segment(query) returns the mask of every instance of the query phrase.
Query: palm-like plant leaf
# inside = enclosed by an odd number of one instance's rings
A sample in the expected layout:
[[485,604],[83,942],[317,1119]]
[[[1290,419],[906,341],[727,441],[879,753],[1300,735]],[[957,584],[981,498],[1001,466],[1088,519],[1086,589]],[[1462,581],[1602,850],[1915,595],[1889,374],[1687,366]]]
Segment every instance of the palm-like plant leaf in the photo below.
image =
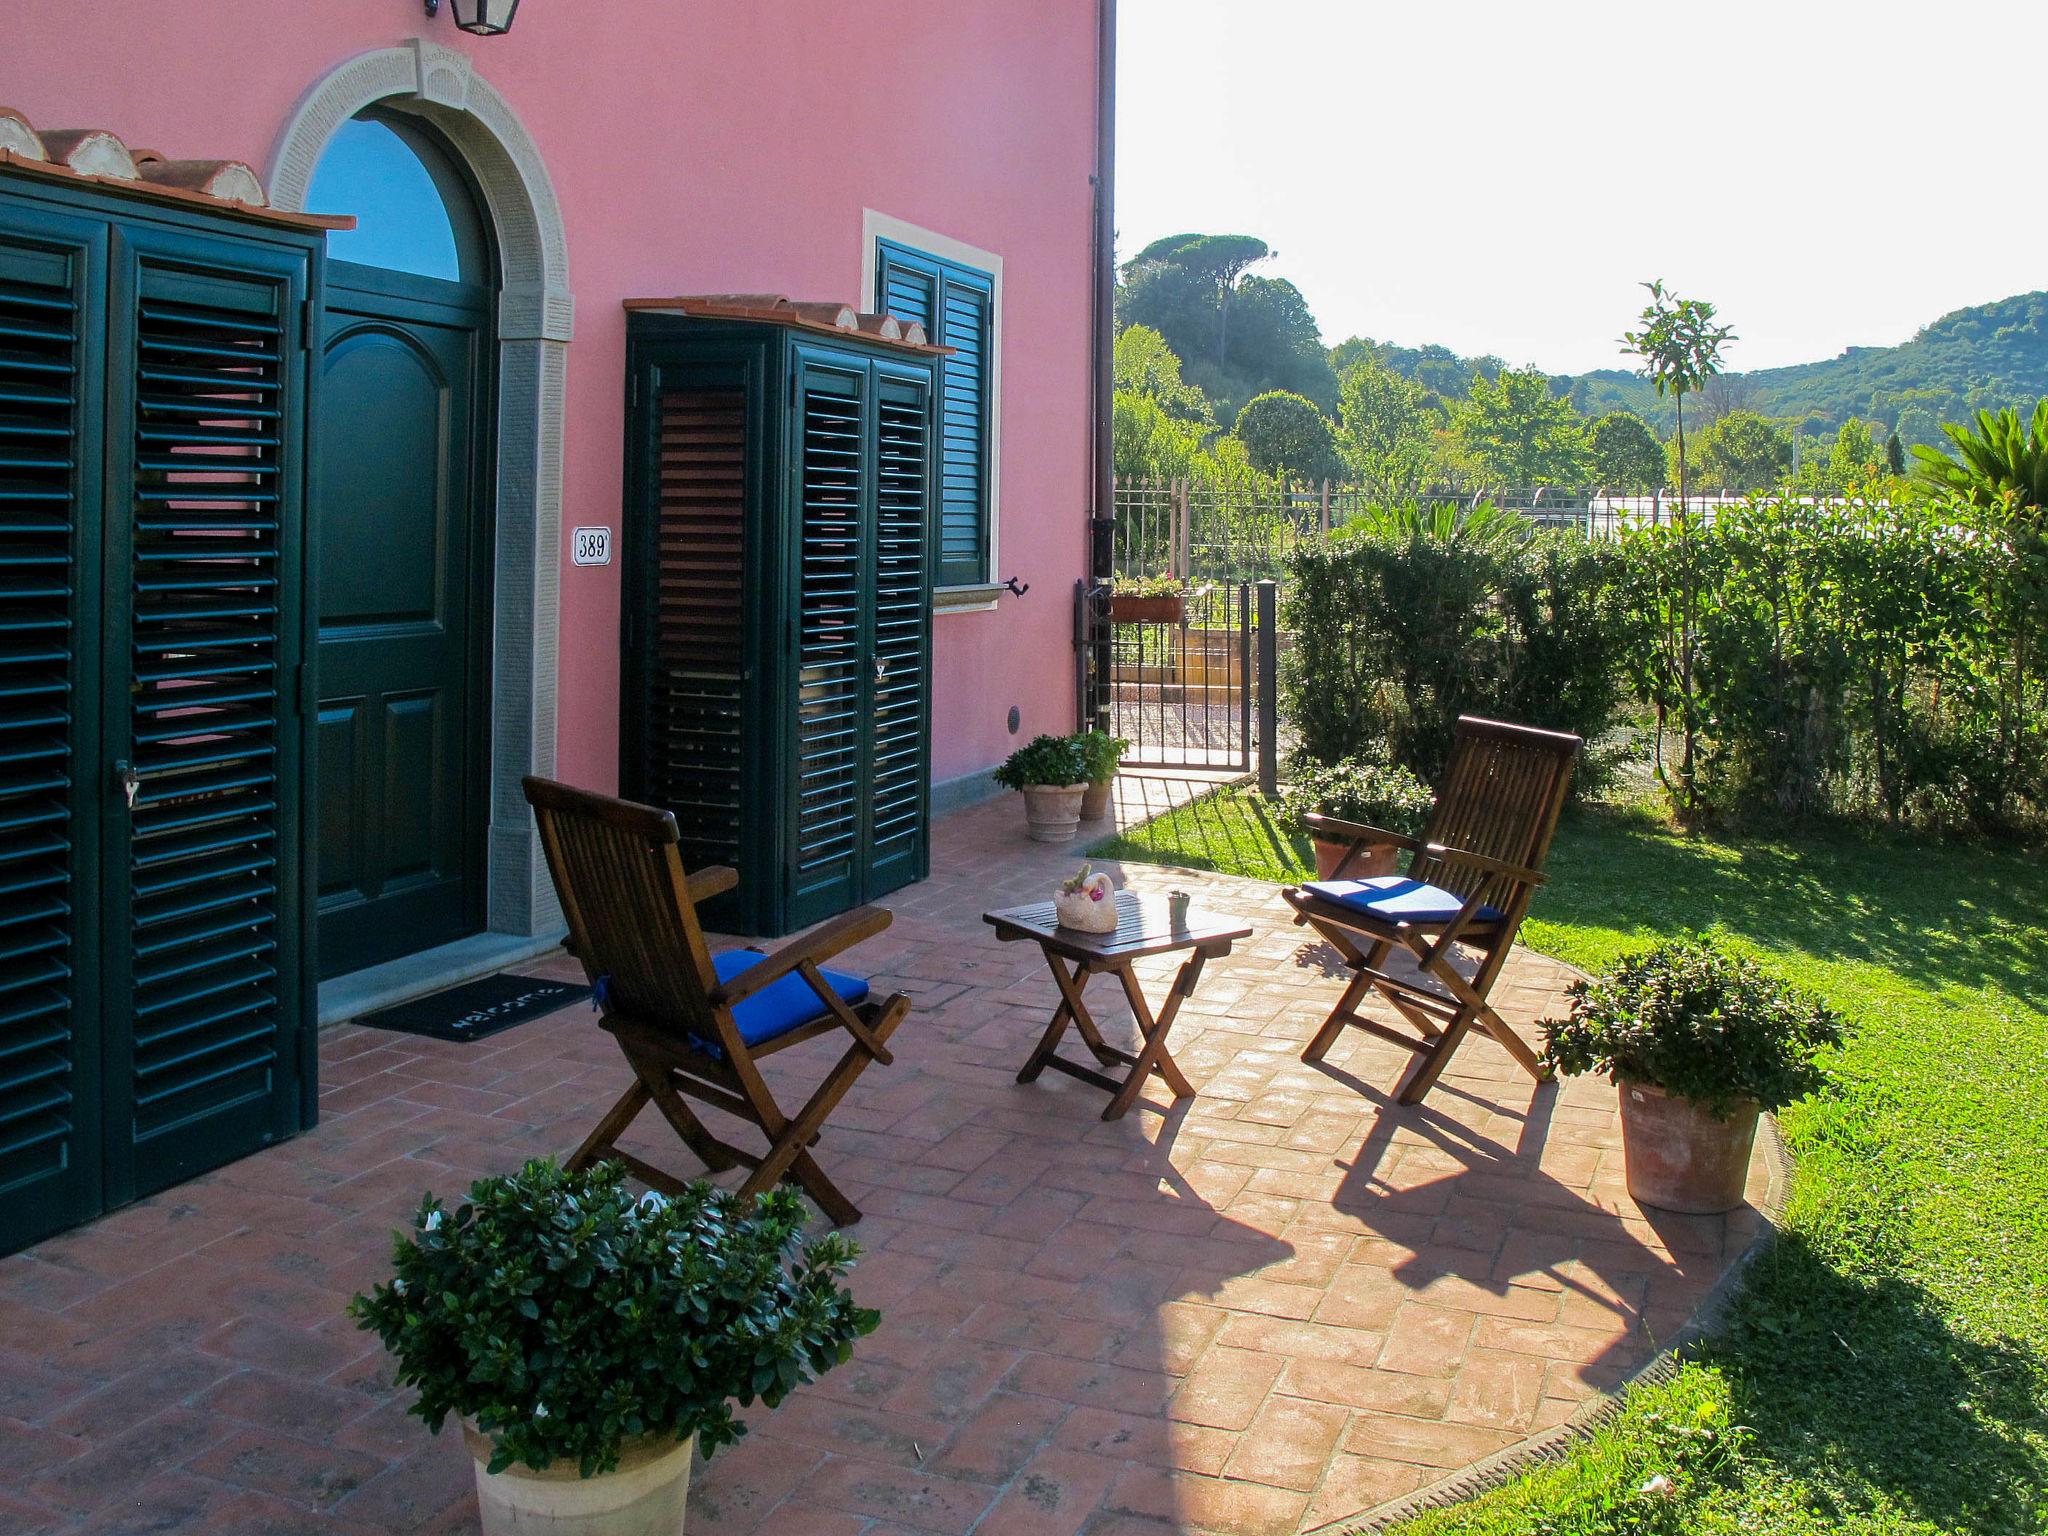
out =
[[2038,508],[2048,505],[2048,398],[2036,405],[2030,422],[2023,423],[2018,408],[1976,411],[1974,427],[1946,423],[1942,429],[1954,446],[1953,454],[1929,446],[1914,446],[1914,477],[1923,484],[1990,506],[2013,499],[2023,507]]

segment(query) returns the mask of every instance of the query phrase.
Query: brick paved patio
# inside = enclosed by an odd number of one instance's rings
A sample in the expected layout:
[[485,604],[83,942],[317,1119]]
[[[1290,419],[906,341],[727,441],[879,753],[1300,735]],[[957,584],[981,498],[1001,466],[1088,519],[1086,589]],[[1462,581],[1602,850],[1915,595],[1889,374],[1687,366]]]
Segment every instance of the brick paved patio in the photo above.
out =
[[[1169,1112],[1162,1097],[1106,1126],[1097,1090],[1053,1075],[1027,1087],[1012,1080],[1055,999],[1035,947],[997,944],[978,918],[984,907],[1038,897],[1074,854],[1027,845],[1008,797],[939,824],[933,879],[895,898],[896,927],[854,958],[920,1004],[896,1038],[898,1065],[869,1071],[831,1123],[818,1152],[866,1212],[855,1292],[886,1319],[846,1367],[802,1391],[697,1475],[691,1533],[876,1536],[934,1533],[1255,1536],[1313,1530],[1415,1489],[1555,1424],[1641,1364],[1679,1325],[1754,1231],[1756,1218],[1644,1217],[1623,1192],[1612,1090],[1588,1080],[1538,1090],[1483,1038],[1467,1045],[1426,1107],[1397,1109],[1383,1097],[1401,1053],[1356,1033],[1318,1070],[1296,1058],[1338,988],[1327,962],[1263,884],[1133,866],[1119,875],[1138,889],[1195,888],[1199,903],[1247,917],[1257,934],[1211,970],[1174,1031],[1175,1052],[1201,1096]],[[463,1446],[407,1417],[380,1352],[341,1315],[347,1295],[382,1276],[389,1239],[424,1189],[455,1193],[474,1176],[570,1146],[623,1085],[624,1064],[579,1008],[466,1048],[345,1026],[322,1036],[323,1124],[306,1136],[0,1263],[0,1528],[10,1532],[451,1533],[475,1529]],[[1524,1024],[1558,1003],[1563,969],[1525,951],[1509,967],[1503,1012]],[[1153,778],[1130,783],[1125,819],[1186,791]],[[1113,1039],[1136,1033],[1103,993],[1101,1015]],[[1148,972],[1156,996],[1173,962]]]

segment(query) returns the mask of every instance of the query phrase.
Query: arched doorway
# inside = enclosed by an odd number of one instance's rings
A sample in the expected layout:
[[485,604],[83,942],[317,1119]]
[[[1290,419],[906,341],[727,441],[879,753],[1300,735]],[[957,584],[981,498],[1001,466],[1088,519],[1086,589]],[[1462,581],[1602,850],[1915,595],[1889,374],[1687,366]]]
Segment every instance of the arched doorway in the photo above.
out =
[[425,121],[371,107],[355,115],[329,140],[306,198],[310,211],[354,214],[358,226],[330,239],[321,363],[317,513],[320,610],[316,849],[321,977],[351,974],[485,931],[485,820],[491,592],[494,336],[500,266],[478,191],[451,150]]
[[282,129],[265,178],[273,206],[302,211],[328,146],[368,107],[428,125],[474,184],[494,243],[500,275],[495,324],[496,459],[491,481],[496,543],[491,551],[488,758],[482,767],[486,812],[486,932],[322,982],[320,1017],[334,1020],[515,963],[558,942],[563,927],[520,782],[524,774],[554,775],[567,349],[574,323],[564,222],[544,159],[513,106],[461,51],[414,39],[345,59],[309,88]]

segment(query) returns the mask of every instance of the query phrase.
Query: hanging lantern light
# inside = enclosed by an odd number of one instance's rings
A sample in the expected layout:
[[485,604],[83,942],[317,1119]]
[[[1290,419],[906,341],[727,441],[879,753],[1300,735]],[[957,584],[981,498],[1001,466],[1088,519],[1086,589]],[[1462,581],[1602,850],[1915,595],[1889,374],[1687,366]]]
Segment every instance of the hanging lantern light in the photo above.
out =
[[[458,28],[479,36],[494,36],[509,32],[521,0],[448,0]],[[425,10],[430,17],[438,14],[442,0],[425,0]]]

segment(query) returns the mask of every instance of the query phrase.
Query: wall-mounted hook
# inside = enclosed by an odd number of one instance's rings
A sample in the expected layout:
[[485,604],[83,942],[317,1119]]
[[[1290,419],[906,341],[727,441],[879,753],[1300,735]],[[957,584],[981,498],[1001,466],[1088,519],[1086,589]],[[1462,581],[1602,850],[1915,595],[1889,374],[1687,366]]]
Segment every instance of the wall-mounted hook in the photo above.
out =
[[1005,580],[1003,585],[1013,596],[1020,597],[1024,596],[1030,589],[1030,583],[1022,583],[1014,576]]

